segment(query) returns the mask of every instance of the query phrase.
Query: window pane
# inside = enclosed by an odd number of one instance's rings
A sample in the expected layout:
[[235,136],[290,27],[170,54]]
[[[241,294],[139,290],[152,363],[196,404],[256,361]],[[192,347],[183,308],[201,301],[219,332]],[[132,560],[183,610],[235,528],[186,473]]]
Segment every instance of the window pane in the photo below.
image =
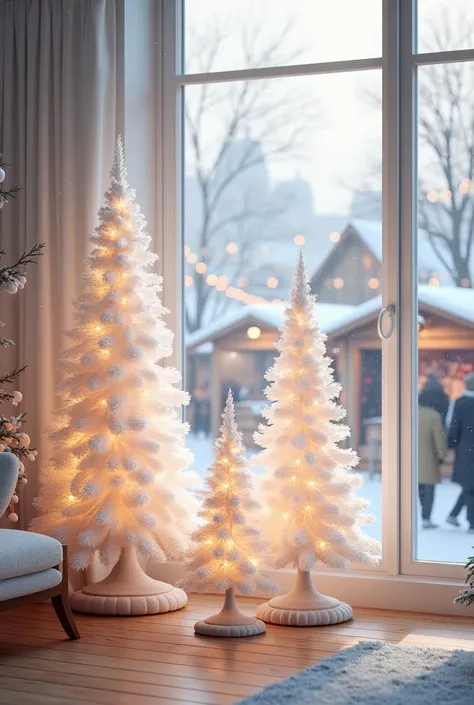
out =
[[418,0],[418,49],[419,53],[457,50],[474,48],[474,3],[470,0]]
[[216,0],[185,0],[185,73],[198,73],[365,58],[382,56],[382,0],[340,0],[331,4],[324,0],[300,0],[296,3],[292,0],[242,0],[235,2]]
[[328,335],[328,350],[344,390],[342,398],[352,430],[351,444],[361,454],[361,468],[366,480],[362,492],[371,500],[376,522],[369,529],[375,537],[381,538],[381,349],[375,323],[380,306],[382,245],[381,214],[381,109],[367,110],[367,94],[380,95],[381,81],[380,71],[361,73],[189,86],[185,88],[184,265],[185,276],[187,387],[193,395],[188,417],[193,427],[189,443],[196,456],[196,469],[202,478],[212,457],[211,442],[217,431],[227,389],[234,390],[238,421],[250,454],[256,453],[253,438],[264,402],[265,372],[274,360],[274,348],[290,288],[299,248],[303,245],[313,290],[318,296],[321,327]]
[[[418,408],[418,468],[416,481],[419,497],[415,557],[423,560],[464,563],[472,551],[473,536],[468,534],[469,525],[474,529],[474,376],[469,377],[474,371],[474,234],[474,63],[454,63],[443,65],[420,67],[419,73],[418,169],[419,173],[418,224],[419,403]],[[463,488],[467,491],[456,506]],[[448,452],[445,446],[447,439],[452,447]]]

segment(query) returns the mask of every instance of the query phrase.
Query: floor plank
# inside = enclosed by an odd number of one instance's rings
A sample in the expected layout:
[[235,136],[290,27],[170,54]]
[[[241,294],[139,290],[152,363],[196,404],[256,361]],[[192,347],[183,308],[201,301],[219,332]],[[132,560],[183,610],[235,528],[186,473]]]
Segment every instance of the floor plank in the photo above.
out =
[[[82,638],[78,643],[66,640],[50,606],[43,603],[1,614],[0,620],[0,705],[17,701],[25,705],[57,705],[66,702],[70,705],[187,705],[230,705],[270,683],[283,678],[333,653],[354,645],[363,640],[378,640],[390,643],[417,644],[474,650],[474,619],[465,614],[457,618],[356,608],[353,622],[315,629],[297,629],[268,626],[266,634],[253,638],[220,640],[194,636],[193,623],[215,612],[220,604],[219,598],[212,596],[192,596],[189,604],[184,610],[154,617],[121,618],[103,618],[86,615],[76,615]],[[241,601],[245,611],[254,614],[258,601],[247,599]]]

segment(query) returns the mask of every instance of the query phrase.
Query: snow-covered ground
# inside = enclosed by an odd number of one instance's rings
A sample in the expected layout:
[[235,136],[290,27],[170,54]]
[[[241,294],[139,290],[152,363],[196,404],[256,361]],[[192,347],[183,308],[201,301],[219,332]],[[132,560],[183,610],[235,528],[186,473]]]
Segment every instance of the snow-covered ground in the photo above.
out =
[[[462,524],[462,528],[457,528],[446,525],[445,520],[456,500],[460,490],[459,486],[449,482],[443,482],[436,487],[436,495],[432,517],[432,521],[440,525],[438,529],[422,530],[420,519],[417,535],[416,557],[420,560],[455,563],[465,563],[468,556],[473,555],[474,536],[467,533],[467,527],[464,509],[459,518]],[[367,528],[368,533],[380,540],[382,532],[382,483],[379,475],[372,480],[364,473],[365,481],[360,494],[370,500],[372,513],[375,517],[375,522]],[[212,441],[190,435],[188,439],[188,445],[194,454],[195,458],[194,469],[201,478],[205,476],[207,467],[212,463]],[[257,475],[262,471],[255,467],[254,471]]]

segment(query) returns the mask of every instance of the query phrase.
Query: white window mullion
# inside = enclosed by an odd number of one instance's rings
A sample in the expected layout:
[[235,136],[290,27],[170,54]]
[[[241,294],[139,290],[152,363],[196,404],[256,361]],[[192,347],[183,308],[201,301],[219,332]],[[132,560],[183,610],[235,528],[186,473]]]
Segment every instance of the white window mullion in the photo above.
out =
[[399,288],[400,265],[399,256],[400,209],[399,167],[399,110],[399,0],[383,0],[383,53],[382,108],[383,142],[382,146],[383,164],[382,186],[383,202],[382,226],[383,238],[382,279],[382,307],[393,305],[395,309],[393,332],[389,338],[382,341],[382,472],[383,479],[382,503],[383,570],[392,575],[399,574],[399,528],[400,524],[399,509],[399,458],[400,454],[399,433],[400,362],[399,357]]

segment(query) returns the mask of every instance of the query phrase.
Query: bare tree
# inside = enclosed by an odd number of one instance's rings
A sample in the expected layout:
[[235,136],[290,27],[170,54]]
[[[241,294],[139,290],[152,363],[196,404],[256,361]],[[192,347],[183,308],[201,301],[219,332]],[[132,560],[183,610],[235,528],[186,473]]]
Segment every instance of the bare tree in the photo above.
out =
[[[474,62],[459,62],[420,66],[418,75],[418,226],[426,232],[430,244],[441,266],[458,287],[474,287],[473,259],[474,223]],[[453,18],[452,11],[447,6],[445,11],[432,18],[424,27],[423,50],[435,52],[462,48],[471,43],[474,35],[474,25],[465,22],[464,17]],[[381,93],[368,88],[365,92],[366,101],[380,111],[381,105]],[[369,165],[367,172],[369,181],[381,173],[381,163]]]
[[[290,159],[293,166],[303,159],[305,138],[314,127],[318,116],[318,99],[305,94],[299,79],[247,80],[198,84],[186,88],[185,101],[186,157],[189,193],[185,195],[185,235],[199,261],[206,266],[205,272],[194,275],[195,263],[187,269],[193,276],[193,288],[187,298],[186,323],[189,332],[199,329],[204,322],[220,314],[232,301],[225,293],[207,285],[206,278],[211,274],[225,276],[231,286],[237,287],[243,275],[250,281],[261,265],[257,253],[257,246],[278,236],[278,220],[288,203],[275,202],[272,196],[267,169],[268,164]],[[187,72],[192,73],[208,73],[214,71],[225,54],[227,42],[239,37],[240,69],[293,63],[297,55],[285,49],[299,43],[291,39],[294,26],[290,20],[277,36],[265,36],[263,22],[247,19],[241,28],[219,24],[190,32],[191,44],[187,51]],[[231,256],[226,248],[231,242],[234,250]]]
[[[457,286],[472,287],[474,279],[472,269],[472,251],[474,234],[474,64],[466,62],[424,66],[419,69],[419,148],[420,152],[419,185],[419,226],[427,232],[430,243],[440,262]],[[438,51],[465,46],[464,39],[473,36],[474,26],[455,26],[447,12],[442,21],[431,26],[431,51]]]

